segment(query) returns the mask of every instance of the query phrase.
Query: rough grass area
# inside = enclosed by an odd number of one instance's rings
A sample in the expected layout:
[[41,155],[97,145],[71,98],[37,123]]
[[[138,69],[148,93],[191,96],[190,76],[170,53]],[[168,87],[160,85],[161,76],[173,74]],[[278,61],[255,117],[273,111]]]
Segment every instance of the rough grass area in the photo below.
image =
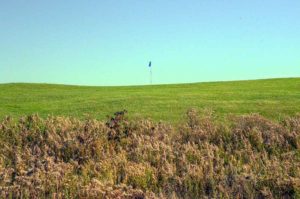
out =
[[300,116],[286,118],[279,122],[275,122],[258,115],[252,115],[232,117],[225,123],[216,122],[211,114],[199,115],[194,109],[187,113],[186,122],[176,127],[162,123],[152,122],[147,120],[133,121],[127,121],[124,117],[124,112],[119,112],[107,122],[103,122],[92,119],[81,120],[61,117],[50,117],[43,119],[36,116],[23,117],[18,121],[6,117],[0,124],[0,198],[155,198],[300,198]]
[[70,116],[80,118],[84,118],[86,113],[92,117],[103,120],[107,116],[119,110],[127,109],[130,113],[129,118],[150,118],[156,121],[162,120],[173,123],[179,122],[187,109],[191,108],[204,109],[209,109],[215,112],[216,115],[221,117],[228,114],[238,115],[252,113],[258,113],[268,118],[277,120],[287,115],[292,115],[300,111],[300,78],[292,78],[288,79],[277,79],[246,81],[203,83],[171,85],[149,86],[113,87],[91,87],[36,84],[4,84],[0,85],[0,118],[9,115],[16,117],[37,113],[45,119],[48,115],[61,116]]

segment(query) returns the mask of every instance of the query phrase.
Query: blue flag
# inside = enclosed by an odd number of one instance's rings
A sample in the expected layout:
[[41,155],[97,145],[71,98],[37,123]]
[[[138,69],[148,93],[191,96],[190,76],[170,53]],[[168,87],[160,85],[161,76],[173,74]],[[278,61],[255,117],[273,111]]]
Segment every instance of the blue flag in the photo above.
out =
[[152,65],[151,61],[150,61],[148,66],[151,67]]

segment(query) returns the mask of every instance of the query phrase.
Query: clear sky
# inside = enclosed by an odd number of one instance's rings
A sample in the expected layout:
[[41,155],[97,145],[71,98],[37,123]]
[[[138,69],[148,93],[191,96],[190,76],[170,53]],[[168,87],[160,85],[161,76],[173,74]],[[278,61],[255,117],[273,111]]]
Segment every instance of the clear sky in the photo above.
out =
[[300,0],[294,0],[150,0],[9,0],[0,0],[0,82],[36,82],[91,85],[122,85],[149,84],[149,78],[148,61],[152,61],[154,83],[175,83],[284,77],[300,77]]

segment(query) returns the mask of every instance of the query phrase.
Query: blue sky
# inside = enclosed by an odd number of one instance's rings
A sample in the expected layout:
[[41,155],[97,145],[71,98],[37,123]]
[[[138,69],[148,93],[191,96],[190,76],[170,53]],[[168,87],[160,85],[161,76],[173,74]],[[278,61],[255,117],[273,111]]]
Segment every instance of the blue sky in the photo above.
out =
[[300,77],[300,0],[253,0],[249,1],[241,0],[192,0],[188,1],[170,0],[166,1],[158,0],[112,0],[108,1],[98,0],[81,1],[61,0],[12,0],[6,1],[0,0],[0,82],[35,82],[88,85],[126,85],[149,84],[149,78],[148,61],[152,61],[154,83],[175,83],[284,77]]

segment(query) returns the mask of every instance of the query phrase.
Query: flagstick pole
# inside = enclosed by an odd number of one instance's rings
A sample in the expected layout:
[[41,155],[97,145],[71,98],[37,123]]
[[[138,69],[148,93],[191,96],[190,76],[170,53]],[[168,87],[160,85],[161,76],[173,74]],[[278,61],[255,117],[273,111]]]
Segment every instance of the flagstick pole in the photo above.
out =
[[152,67],[150,67],[150,83],[152,86]]

